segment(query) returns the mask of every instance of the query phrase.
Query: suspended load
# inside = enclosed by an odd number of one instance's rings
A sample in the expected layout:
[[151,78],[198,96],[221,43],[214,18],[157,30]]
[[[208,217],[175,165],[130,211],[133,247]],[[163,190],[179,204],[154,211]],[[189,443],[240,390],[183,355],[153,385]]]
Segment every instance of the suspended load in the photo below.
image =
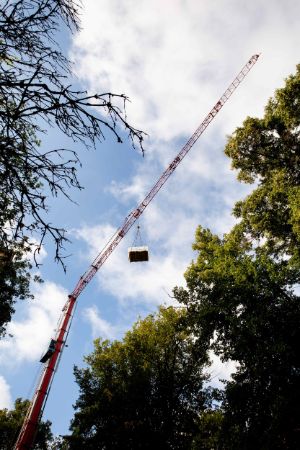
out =
[[[140,262],[149,261],[149,254],[148,247],[143,245],[142,244],[142,240],[140,231],[140,227],[138,224],[136,235],[133,243],[131,248],[130,246],[128,249],[128,258],[130,262]],[[137,246],[138,242],[141,245]]]
[[146,246],[140,246],[138,247],[129,247],[128,250],[128,258],[130,262],[140,262],[147,261],[149,260],[149,256],[148,247]]

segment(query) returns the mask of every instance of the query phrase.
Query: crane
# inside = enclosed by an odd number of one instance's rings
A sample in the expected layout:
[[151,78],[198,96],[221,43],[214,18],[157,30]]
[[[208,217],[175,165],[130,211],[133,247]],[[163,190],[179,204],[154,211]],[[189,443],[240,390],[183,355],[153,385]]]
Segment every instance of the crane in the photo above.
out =
[[144,211],[199,138],[233,93],[246,76],[257,61],[260,55],[255,53],[247,62],[217,102],[210,111],[196,130],[165,170],[141,203],[126,217],[122,225],[111,238],[78,281],[73,291],[68,297],[67,301],[63,308],[55,339],[51,339],[49,348],[42,362],[46,362],[29,407],[16,443],[13,450],[20,450],[31,449],[33,445],[38,425],[41,418],[55,373],[58,367],[61,355],[65,345],[70,326],[75,304],[79,296],[98,271]]

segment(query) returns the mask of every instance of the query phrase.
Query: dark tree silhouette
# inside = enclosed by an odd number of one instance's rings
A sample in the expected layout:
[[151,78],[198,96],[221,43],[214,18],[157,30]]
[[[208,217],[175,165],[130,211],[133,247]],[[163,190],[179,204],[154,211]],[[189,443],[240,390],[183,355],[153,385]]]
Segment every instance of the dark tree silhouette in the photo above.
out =
[[[1,450],[11,450],[20,430],[30,404],[30,400],[23,400],[19,398],[15,400],[14,409],[10,410],[6,409],[0,409],[0,446]],[[53,436],[51,430],[51,421],[41,421],[38,427],[35,444],[32,450],[46,450],[50,448],[52,443],[54,443]]]
[[[47,217],[47,191],[54,196],[61,194],[70,199],[70,187],[81,188],[77,175],[77,167],[81,164],[75,151],[57,148],[50,151],[44,151],[40,146],[39,138],[50,127],[56,127],[75,142],[80,142],[87,146],[94,146],[97,141],[105,139],[106,130],[120,143],[125,130],[134,147],[137,145],[143,153],[143,133],[129,124],[126,115],[126,104],[128,99],[125,95],[106,92],[92,94],[73,88],[70,81],[72,74],[70,62],[63,54],[56,39],[57,32],[63,24],[71,33],[79,29],[79,4],[72,0],[6,0],[0,10],[0,234],[0,251],[5,255],[16,250],[34,249],[32,237],[38,240],[35,253],[39,251],[46,235],[52,236],[55,246],[55,259],[64,265],[63,246],[66,239],[65,230],[54,224],[50,223]],[[28,277],[23,277],[25,285]]]
[[194,337],[182,325],[182,320],[185,316],[185,310],[161,307],[157,314],[152,314],[139,321],[125,335],[122,341],[95,340],[95,351],[85,358],[88,367],[80,369],[75,367],[75,376],[80,389],[80,394],[75,406],[76,412],[71,427],[72,435],[66,437],[69,449],[125,449],[190,449],[193,438],[198,432],[199,413],[211,406],[210,390],[204,388],[204,383],[207,378],[202,369],[208,360],[205,347],[194,343]]
[[201,227],[197,228],[194,248],[198,255],[185,273],[188,289],[175,289],[175,297],[187,306],[187,318],[195,337],[202,342],[209,342],[210,346],[224,361],[233,360],[238,362],[238,367],[231,380],[225,384],[220,448],[234,450],[262,449],[267,450],[300,448],[300,359],[299,343],[300,299],[298,288],[300,281],[300,188],[299,184],[300,162],[300,64],[295,73],[288,77],[284,87],[276,91],[274,97],[269,100],[262,118],[247,118],[228,140],[225,152],[232,160],[233,167],[239,170],[239,180],[252,183],[256,182],[255,189],[243,200],[236,204],[233,213],[241,220],[222,238]]

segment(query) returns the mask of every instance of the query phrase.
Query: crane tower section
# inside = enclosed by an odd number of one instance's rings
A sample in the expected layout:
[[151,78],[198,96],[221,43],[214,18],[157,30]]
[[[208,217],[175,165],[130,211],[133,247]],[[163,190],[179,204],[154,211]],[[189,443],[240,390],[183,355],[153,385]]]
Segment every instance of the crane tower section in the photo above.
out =
[[32,448],[34,441],[37,429],[50,389],[53,378],[58,366],[62,352],[64,348],[75,304],[78,297],[84,289],[130,229],[165,183],[202,134],[252,68],[259,58],[259,54],[254,54],[247,62],[220,98],[207,115],[200,125],[166,169],[141,203],[125,219],[123,225],[119,228],[79,280],[73,291],[69,296],[64,308],[55,338],[53,340],[53,354],[45,365],[26,416],[15,446],[13,450],[28,450]]

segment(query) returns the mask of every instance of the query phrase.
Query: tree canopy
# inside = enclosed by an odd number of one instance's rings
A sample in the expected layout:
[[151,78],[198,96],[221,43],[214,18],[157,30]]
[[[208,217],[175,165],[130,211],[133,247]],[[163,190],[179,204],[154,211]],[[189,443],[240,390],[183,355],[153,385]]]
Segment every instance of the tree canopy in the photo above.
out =
[[[254,249],[248,241],[233,232],[222,240],[207,230],[199,228],[196,235],[195,249],[199,252],[197,260],[186,272],[188,291],[180,289],[175,290],[176,298],[187,305],[187,319],[196,336],[210,343],[210,348],[225,361],[232,360],[237,361],[238,367],[232,382],[227,383],[224,402],[225,412],[224,427],[228,448],[295,448],[292,444],[297,437],[300,412],[299,372],[300,354],[298,344],[300,337],[299,329],[300,311],[299,297],[294,293],[295,271],[290,269],[286,261],[276,262],[261,248]],[[233,435],[235,441],[230,441]]]
[[249,196],[235,205],[234,213],[241,221],[222,239],[199,226],[194,247],[198,256],[185,273],[188,289],[175,289],[176,298],[187,306],[187,321],[197,335],[209,342],[211,348],[224,360],[233,360],[237,362],[237,371],[226,385],[223,405],[224,413],[222,442],[225,449],[268,449],[297,448],[300,444],[300,361],[299,340],[300,300],[297,289],[300,280],[299,235],[300,188],[299,184],[300,148],[299,134],[300,70],[298,65],[296,74],[289,77],[284,88],[278,90],[268,104],[263,119],[247,118],[243,125],[229,138],[225,153],[232,158],[232,166],[239,171],[238,176],[240,180],[251,183],[256,182],[257,186]]
[[[183,308],[161,308],[157,314],[138,321],[121,342],[96,340],[94,352],[86,358],[87,367],[74,370],[80,393],[71,427],[72,434],[64,440],[69,449],[160,448],[203,450],[293,450],[300,447],[300,298],[299,294],[300,276],[299,242],[300,208],[299,164],[300,96],[300,65],[297,70],[267,104],[263,118],[249,118],[229,137],[225,152],[231,159],[241,181],[255,184],[252,194],[235,204],[233,212],[239,220],[228,233],[221,237],[202,227],[197,228],[194,246],[196,257],[187,269],[185,275],[187,286],[174,288],[174,296]],[[236,369],[222,391],[207,388],[209,381],[204,374],[209,365],[209,352],[214,352],[224,361],[236,361]]]
[[181,325],[183,311],[171,308],[160,308],[158,313],[139,320],[121,341],[96,340],[94,353],[86,357],[87,368],[75,368],[75,376],[80,388],[80,395],[75,407],[77,411],[71,426],[72,435],[68,439],[70,449],[141,449],[166,448],[179,449],[190,448],[193,437],[197,431],[199,414],[211,399],[203,387],[206,377],[202,370],[208,359],[205,351],[195,347],[193,338]]
[[241,218],[244,232],[257,239],[266,239],[269,250],[274,256],[285,257],[291,257],[291,265],[294,261],[297,268],[299,264],[300,218],[300,112],[300,65],[298,65],[296,73],[288,78],[284,87],[276,91],[274,97],[270,99],[265,109],[265,114],[262,119],[254,118],[247,118],[242,127],[238,128],[228,141],[225,152],[232,160],[232,167],[238,170],[238,178],[245,182],[257,182],[258,186],[246,199],[237,203],[234,212],[237,218]]
[[[11,450],[16,440],[26,415],[26,413],[30,403],[28,400],[23,400],[19,398],[15,402],[14,409],[12,410],[4,409],[0,410],[0,446],[1,450]],[[51,422],[48,421],[40,423],[37,432],[35,443],[33,450],[48,450],[50,442],[51,442],[53,437],[51,431]]]

